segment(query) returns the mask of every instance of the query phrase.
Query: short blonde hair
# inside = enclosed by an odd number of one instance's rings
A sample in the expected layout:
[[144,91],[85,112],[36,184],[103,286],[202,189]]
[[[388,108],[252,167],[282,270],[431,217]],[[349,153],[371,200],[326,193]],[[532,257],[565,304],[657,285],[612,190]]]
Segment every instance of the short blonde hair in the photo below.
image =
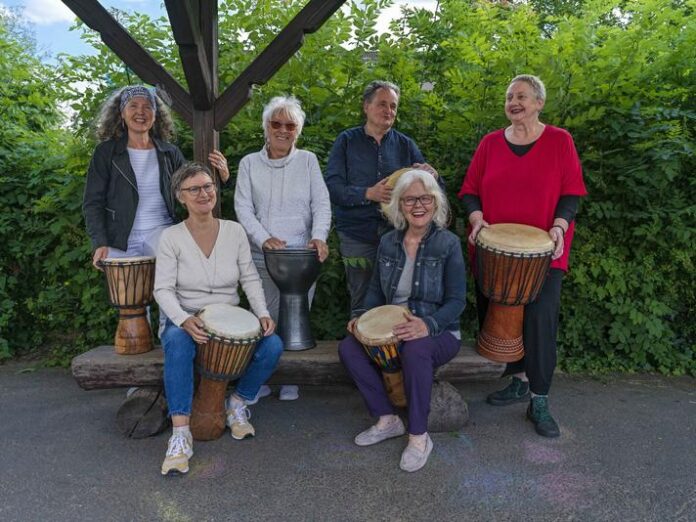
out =
[[401,209],[401,195],[416,182],[422,183],[427,193],[434,197],[434,205],[433,222],[441,228],[446,227],[448,219],[449,209],[448,201],[433,175],[429,172],[418,169],[414,169],[406,172],[401,175],[396,183],[392,192],[391,200],[384,210],[385,216],[394,227],[399,230],[404,230],[407,226],[407,221]]

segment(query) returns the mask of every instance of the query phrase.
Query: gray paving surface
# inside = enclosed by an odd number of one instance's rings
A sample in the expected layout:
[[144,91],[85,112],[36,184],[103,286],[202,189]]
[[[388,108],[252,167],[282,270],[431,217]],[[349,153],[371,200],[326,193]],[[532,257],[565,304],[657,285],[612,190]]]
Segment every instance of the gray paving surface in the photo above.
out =
[[628,375],[602,380],[557,375],[552,392],[552,410],[561,424],[562,438],[551,441],[538,437],[524,417],[525,404],[496,409],[485,404],[485,394],[500,384],[493,381],[458,386],[470,403],[471,421],[461,432],[434,435],[435,448],[427,467],[411,475],[397,469],[404,438],[365,449],[352,445],[352,436],[370,423],[356,390],[349,387],[302,388],[300,401],[286,403],[267,397],[252,409],[257,438],[234,442],[227,433],[221,440],[197,444],[187,477],[163,478],[158,474],[168,434],[144,440],[128,440],[117,432],[113,417],[125,394],[124,390],[80,391],[66,370],[50,370],[22,373],[23,366],[15,363],[0,367],[0,521],[259,520],[285,521],[478,520],[696,521],[696,380]]

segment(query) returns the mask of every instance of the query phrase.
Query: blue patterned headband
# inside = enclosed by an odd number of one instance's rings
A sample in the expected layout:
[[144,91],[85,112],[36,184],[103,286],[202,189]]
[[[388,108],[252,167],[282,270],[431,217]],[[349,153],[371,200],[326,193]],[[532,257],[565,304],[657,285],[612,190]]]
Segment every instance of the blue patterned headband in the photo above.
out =
[[126,87],[121,91],[120,98],[120,111],[122,111],[130,100],[135,97],[141,96],[146,98],[150,103],[152,109],[156,114],[157,106],[154,91],[146,87],[139,85],[131,86]]

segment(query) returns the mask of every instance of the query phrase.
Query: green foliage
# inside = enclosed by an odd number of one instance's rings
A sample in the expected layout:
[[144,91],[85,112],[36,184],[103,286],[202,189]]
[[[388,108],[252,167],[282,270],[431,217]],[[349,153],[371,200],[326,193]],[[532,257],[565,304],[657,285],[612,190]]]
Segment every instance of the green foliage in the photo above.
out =
[[[314,151],[324,163],[337,133],[361,122],[360,97],[365,84],[376,77],[396,81],[402,88],[398,127],[415,138],[429,160],[447,180],[456,224],[463,220],[455,195],[475,147],[483,135],[506,124],[502,100],[509,80],[519,73],[536,73],[546,82],[548,95],[542,120],[568,129],[575,138],[590,194],[581,206],[569,275],[565,277],[559,346],[561,365],[568,370],[640,370],[696,374],[694,275],[696,181],[694,155],[696,32],[693,0],[531,0],[527,2],[441,1],[435,13],[415,8],[405,9],[391,24],[392,35],[378,35],[374,24],[389,0],[351,1],[315,33],[267,85],[255,87],[251,100],[221,134],[221,146],[231,166],[264,143],[260,125],[262,106],[273,94],[290,93],[300,98],[308,117],[299,146]],[[94,144],[90,126],[100,104],[115,87],[139,81],[84,25],[75,27],[98,50],[95,56],[64,56],[58,73],[50,72],[33,57],[31,44],[2,20],[0,67],[8,81],[0,85],[0,110],[4,124],[0,131],[1,193],[3,212],[0,218],[1,261],[0,288],[0,359],[44,343],[54,349],[54,362],[63,363],[74,351],[112,340],[115,318],[107,303],[102,276],[91,268],[80,208],[85,167]],[[305,4],[304,0],[228,0],[220,2],[220,85],[223,90]],[[343,336],[349,307],[342,262],[334,232],[329,241],[331,253],[320,275],[311,320],[316,335],[323,339]],[[184,86],[185,81],[167,20],[115,10],[117,18]],[[56,103],[66,99],[74,112],[70,135],[61,128]],[[465,337],[475,333],[475,309],[471,292],[462,325]],[[190,158],[191,133],[180,123],[178,143]],[[223,216],[234,217],[230,193],[223,198]],[[88,86],[83,93],[70,85]]]

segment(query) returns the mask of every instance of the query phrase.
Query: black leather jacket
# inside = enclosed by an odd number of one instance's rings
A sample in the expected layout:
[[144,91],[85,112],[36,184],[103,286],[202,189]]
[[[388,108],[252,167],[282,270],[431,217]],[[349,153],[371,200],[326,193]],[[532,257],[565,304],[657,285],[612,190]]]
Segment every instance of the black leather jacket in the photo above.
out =
[[[119,139],[108,140],[99,144],[94,151],[88,170],[83,202],[83,209],[87,231],[94,249],[104,246],[113,247],[122,250],[127,250],[128,238],[134,222],[139,199],[136,179],[131,165],[127,148],[127,135]],[[171,190],[171,176],[186,160],[177,146],[152,138],[156,148],[160,174],[160,190],[172,220],[177,221],[175,213],[175,198]]]

